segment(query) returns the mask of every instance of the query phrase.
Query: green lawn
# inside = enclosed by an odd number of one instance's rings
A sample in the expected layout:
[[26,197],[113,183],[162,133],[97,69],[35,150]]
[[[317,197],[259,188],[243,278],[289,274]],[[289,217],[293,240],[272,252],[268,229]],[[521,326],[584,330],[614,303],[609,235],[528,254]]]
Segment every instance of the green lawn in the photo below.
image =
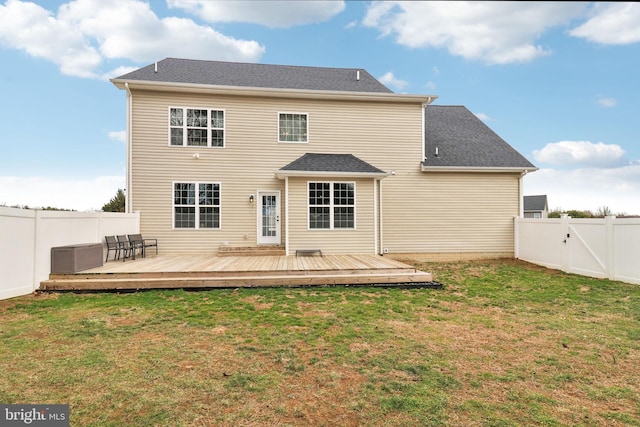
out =
[[72,426],[199,426],[220,425],[273,426],[298,425],[339,426],[522,426],[640,426],[640,286],[563,274],[516,261],[500,261],[417,265],[445,285],[443,290],[336,287],[324,288],[186,291],[155,291],[119,294],[46,294],[0,301],[0,403],[70,403]]

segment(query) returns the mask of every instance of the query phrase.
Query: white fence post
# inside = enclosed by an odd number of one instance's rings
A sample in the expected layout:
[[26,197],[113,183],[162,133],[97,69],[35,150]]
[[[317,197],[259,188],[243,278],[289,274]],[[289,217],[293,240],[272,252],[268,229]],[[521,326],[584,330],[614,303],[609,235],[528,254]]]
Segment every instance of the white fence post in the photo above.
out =
[[561,266],[562,271],[569,272],[569,247],[570,245],[569,240],[571,237],[569,220],[572,218],[566,214],[561,214],[561,221],[562,225],[561,229],[563,234],[560,237],[563,242]]
[[605,262],[606,268],[606,275],[609,280],[614,280],[616,276],[615,247],[616,246],[614,229],[614,223],[616,219],[616,215],[609,215],[604,218],[605,232],[606,256]]
[[520,217],[514,217],[514,257],[519,260],[520,256]]

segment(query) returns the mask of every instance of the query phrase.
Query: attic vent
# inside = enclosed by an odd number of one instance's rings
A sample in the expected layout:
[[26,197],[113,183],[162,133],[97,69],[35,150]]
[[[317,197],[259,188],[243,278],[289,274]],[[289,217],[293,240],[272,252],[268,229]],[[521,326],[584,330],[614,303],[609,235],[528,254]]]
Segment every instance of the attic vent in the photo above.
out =
[[159,63],[155,62],[154,67],[154,73],[157,73],[158,71],[158,64]]
[[438,147],[435,147],[435,157],[438,157],[439,155],[439,151]]
[[360,72],[361,71],[357,70],[356,75],[356,80],[359,81],[360,79]]

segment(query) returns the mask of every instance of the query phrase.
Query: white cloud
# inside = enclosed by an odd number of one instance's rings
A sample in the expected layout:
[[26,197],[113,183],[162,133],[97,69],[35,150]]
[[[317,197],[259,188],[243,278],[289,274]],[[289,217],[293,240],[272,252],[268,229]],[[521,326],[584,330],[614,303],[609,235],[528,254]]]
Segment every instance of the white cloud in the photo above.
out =
[[0,205],[13,206],[50,207],[83,211],[101,210],[102,206],[114,197],[118,188],[125,188],[125,181],[124,176],[106,176],[89,179],[55,179],[39,177],[22,177],[0,176]]
[[523,182],[524,194],[528,195],[547,194],[550,209],[577,210],[588,210],[594,212],[601,207],[606,206],[615,214],[622,213],[640,215],[640,163],[617,168],[605,169],[589,168],[570,170],[541,169],[535,172],[526,175]]
[[364,25],[378,29],[382,36],[394,35],[398,44],[414,48],[432,47],[448,49],[450,53],[467,59],[482,60],[489,63],[500,64],[529,61],[551,53],[547,48],[534,43],[546,29],[565,23],[583,11],[585,7],[583,3],[563,2],[546,3],[526,2],[398,2],[375,2],[370,5],[363,21]]
[[193,14],[210,23],[225,22],[239,22],[259,24],[271,28],[287,28],[292,26],[323,22],[342,12],[345,8],[345,1],[221,1],[199,0],[167,0],[169,8],[178,8]]
[[22,50],[34,57],[46,59],[58,65],[64,74],[86,77],[95,77],[93,70],[100,65],[102,59],[97,49],[88,42],[81,30],[69,22],[55,18],[51,12],[36,4],[13,0],[9,0],[4,6],[0,5],[0,44]]
[[622,165],[624,161],[625,150],[617,144],[605,144],[601,142],[594,143],[587,141],[561,141],[548,144],[540,150],[533,151],[533,156],[536,161],[552,165],[573,166],[602,167],[614,167]]
[[477,117],[481,120],[485,122],[492,120],[487,114],[480,112],[478,113],[474,113],[476,117]]
[[581,25],[570,31],[570,35],[587,39],[592,42],[603,44],[621,45],[640,42],[640,4],[636,3],[620,3],[604,4],[600,3],[595,5],[593,10],[594,14],[588,21]]
[[74,76],[105,79],[127,69],[120,68],[111,72],[98,71],[106,59],[127,59],[137,63],[147,62],[172,56],[196,59],[207,59],[249,61],[257,61],[266,50],[255,41],[239,40],[222,34],[207,26],[198,25],[192,20],[174,17],[160,18],[152,11],[148,3],[138,0],[118,0],[108,1],[76,0],[63,4],[56,15],[36,4],[13,0],[9,0],[5,6],[0,6],[0,43],[8,47],[23,50],[32,56],[46,59],[58,65],[62,73]]
[[399,90],[401,90],[407,86],[409,82],[396,78],[393,73],[393,72],[388,72],[382,76],[377,79],[383,84],[392,86]]
[[597,102],[600,106],[608,108],[612,108],[616,106],[618,101],[614,98],[598,98]]
[[108,133],[108,137],[113,140],[117,141],[126,142],[126,131],[111,131],[109,132]]

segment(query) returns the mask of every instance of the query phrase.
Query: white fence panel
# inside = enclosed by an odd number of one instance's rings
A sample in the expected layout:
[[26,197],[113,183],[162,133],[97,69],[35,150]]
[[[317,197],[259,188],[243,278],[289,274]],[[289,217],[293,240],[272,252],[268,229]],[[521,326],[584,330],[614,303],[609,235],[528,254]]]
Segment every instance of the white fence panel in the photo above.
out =
[[543,222],[539,220],[523,220],[516,223],[516,242],[515,247],[516,257],[525,260],[535,259],[536,263],[551,268],[558,269],[562,269],[563,259],[564,244],[559,237],[564,235],[565,225],[559,220],[550,219]]
[[515,257],[526,261],[567,272],[598,278],[606,278],[640,284],[640,219],[623,218],[619,219],[612,216],[604,219],[572,219],[568,217],[560,219],[530,219],[516,218],[515,225]]
[[613,233],[613,250],[615,254],[615,260],[614,269],[617,280],[633,283],[640,283],[640,218],[633,221],[620,221],[614,228]]
[[0,300],[31,293],[34,289],[33,285],[35,280],[34,272],[35,236],[35,211],[15,209],[0,207]]
[[51,270],[51,248],[73,244],[90,243],[104,243],[104,236],[108,235],[140,233],[140,218],[139,213],[130,214],[105,212],[81,212],[26,210],[0,207],[0,299],[29,294],[39,287],[40,282],[47,279]]

